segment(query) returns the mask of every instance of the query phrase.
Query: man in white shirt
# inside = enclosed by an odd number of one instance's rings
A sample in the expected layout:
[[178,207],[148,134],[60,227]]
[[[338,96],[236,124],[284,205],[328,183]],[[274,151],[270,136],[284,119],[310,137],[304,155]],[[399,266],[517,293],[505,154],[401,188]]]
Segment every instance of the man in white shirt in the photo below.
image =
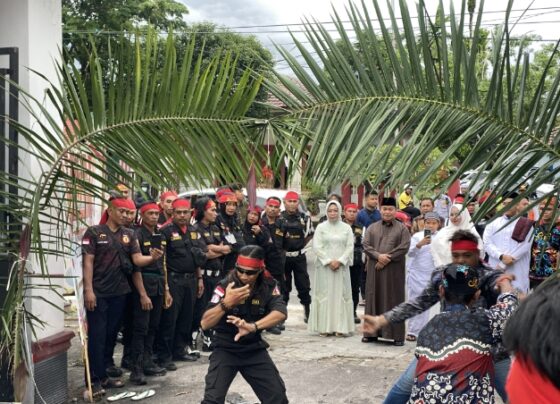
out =
[[[524,218],[511,219],[517,214],[523,211],[528,206],[528,198],[522,198],[519,202],[507,211],[503,215],[487,225],[483,235],[484,249],[489,255],[488,265],[492,268],[501,269],[507,272],[515,275],[515,279],[512,283],[514,287],[526,293],[529,288],[529,277],[530,255],[533,233],[532,231],[528,231],[523,240],[519,242],[512,238],[517,225],[520,220],[528,220]],[[519,195],[515,193],[510,193],[503,201],[504,207]]]

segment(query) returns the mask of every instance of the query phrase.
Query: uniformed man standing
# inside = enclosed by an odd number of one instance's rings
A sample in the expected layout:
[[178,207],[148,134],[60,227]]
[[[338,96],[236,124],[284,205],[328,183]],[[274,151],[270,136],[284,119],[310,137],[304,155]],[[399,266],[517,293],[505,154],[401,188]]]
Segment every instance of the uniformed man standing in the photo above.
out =
[[360,297],[360,287],[362,275],[365,269],[362,257],[363,251],[362,241],[364,228],[357,220],[358,207],[357,204],[349,203],[344,206],[344,222],[351,226],[354,237],[354,255],[353,264],[350,268],[351,286],[354,311],[354,321],[356,324],[360,323],[360,319],[358,317],[356,312]]
[[[204,309],[210,300],[213,291],[217,284],[225,275],[223,271],[223,257],[232,251],[231,245],[224,241],[222,232],[216,224],[217,214],[216,203],[207,197],[196,199],[195,205],[196,217],[196,223],[194,227],[199,234],[207,260],[202,267],[202,273],[205,291],[202,297],[197,303],[197,309],[195,315],[195,326],[198,326]],[[205,331],[203,337],[203,350],[208,351],[212,350],[210,331]]]
[[285,270],[286,288],[284,292],[284,299],[287,304],[292,287],[292,273],[300,302],[304,307],[304,323],[308,321],[311,300],[310,291],[310,280],[307,269],[307,262],[304,247],[309,242],[312,237],[313,231],[313,226],[311,222],[311,218],[298,210],[299,200],[299,195],[293,191],[289,191],[284,198],[285,210],[281,215],[284,220],[284,244],[286,260],[285,261]]
[[206,261],[198,238],[198,234],[190,223],[191,213],[190,201],[183,199],[175,199],[172,204],[173,210],[172,222],[165,225],[160,229],[162,237],[166,244],[166,259],[165,266],[167,273],[170,292],[173,299],[171,307],[163,312],[157,339],[157,354],[160,365],[168,370],[177,370],[174,360],[185,361],[195,361],[197,356],[189,355],[188,348],[191,342],[194,307],[197,296],[201,296],[204,289],[200,266]]
[[217,285],[201,323],[202,328],[206,330],[211,328],[215,329],[214,340],[215,348],[211,355],[202,404],[224,403],[227,392],[238,371],[250,385],[261,402],[269,404],[283,404],[288,402],[284,383],[267,351],[268,345],[261,337],[261,330],[272,327],[285,319],[287,314],[286,306],[274,279],[265,271],[264,250],[257,246],[250,245],[242,248],[237,259],[236,270],[231,272]]
[[[164,275],[163,257],[153,263],[142,268],[135,267],[132,276],[134,287],[132,298],[133,311],[132,318],[132,339],[130,347],[131,382],[141,385],[146,383],[144,375],[161,375],[166,373],[166,369],[158,366],[153,362],[152,355],[154,340],[160,321],[162,309],[170,306],[172,302],[171,294],[165,292],[167,285]],[[140,213],[142,220],[142,225],[136,228],[135,233],[137,237],[142,255],[148,255],[151,248],[161,249],[164,242],[159,238],[155,239],[154,235],[160,211],[158,205],[153,202],[147,202],[140,207]],[[164,302],[164,294],[167,301]]]
[[150,256],[142,256],[137,239],[133,231],[124,227],[128,215],[127,200],[123,198],[116,198],[111,200],[107,209],[107,220],[105,224],[89,227],[82,238],[83,262],[83,287],[85,307],[87,311],[88,331],[88,355],[94,394],[100,394],[104,388],[119,387],[123,385],[122,381],[109,379],[106,369],[111,366],[113,350],[122,319],[126,296],[131,291],[127,276],[133,269],[133,264],[140,267],[151,264],[163,256],[163,252],[158,249],[149,249]]
[[172,219],[173,211],[172,204],[174,200],[178,198],[178,194],[174,191],[169,190],[164,192],[160,196],[159,206],[160,208],[160,214],[158,220],[158,228],[168,221]]

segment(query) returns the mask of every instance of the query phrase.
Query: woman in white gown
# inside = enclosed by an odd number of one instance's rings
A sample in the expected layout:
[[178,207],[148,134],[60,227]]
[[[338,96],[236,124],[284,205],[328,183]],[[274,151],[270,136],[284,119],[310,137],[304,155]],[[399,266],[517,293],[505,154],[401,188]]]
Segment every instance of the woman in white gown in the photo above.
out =
[[480,253],[480,258],[484,259],[483,242],[475,228],[470,215],[466,208],[459,204],[453,204],[450,211],[448,224],[439,231],[432,239],[431,250],[435,266],[438,267],[452,263],[451,246],[450,237],[458,230],[465,230],[471,232],[478,240],[478,246]]
[[314,281],[314,286],[312,290],[312,301],[308,325],[308,329],[312,332],[317,332],[322,336],[335,335],[339,336],[346,335],[354,331],[353,303],[352,299],[350,273],[349,268],[353,262],[354,239],[351,227],[341,220],[341,205],[336,201],[328,201],[327,206],[327,220],[317,226],[313,240],[313,249],[316,255]]

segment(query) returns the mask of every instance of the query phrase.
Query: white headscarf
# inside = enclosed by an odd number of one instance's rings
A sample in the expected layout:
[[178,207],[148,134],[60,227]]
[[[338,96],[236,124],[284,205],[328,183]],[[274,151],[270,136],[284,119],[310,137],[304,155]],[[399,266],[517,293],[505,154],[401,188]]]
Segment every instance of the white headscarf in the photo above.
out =
[[461,222],[457,225],[453,224],[449,218],[448,224],[440,230],[437,233],[432,239],[431,244],[431,250],[434,261],[436,267],[449,264],[452,262],[451,248],[451,243],[449,240],[454,233],[459,230],[464,230],[470,232],[477,237],[479,250],[482,258],[484,257],[483,248],[483,242],[475,228],[468,210],[459,204],[453,204],[449,211],[451,215],[453,208],[459,209]]
[[327,222],[332,223],[330,224],[335,224],[341,221],[342,219],[342,209],[341,205],[338,201],[334,200],[330,200],[332,201],[327,202],[326,207],[326,212],[328,212],[329,206],[334,204],[338,209],[338,216],[336,220],[331,221],[328,217],[328,213],[326,213],[327,218]]

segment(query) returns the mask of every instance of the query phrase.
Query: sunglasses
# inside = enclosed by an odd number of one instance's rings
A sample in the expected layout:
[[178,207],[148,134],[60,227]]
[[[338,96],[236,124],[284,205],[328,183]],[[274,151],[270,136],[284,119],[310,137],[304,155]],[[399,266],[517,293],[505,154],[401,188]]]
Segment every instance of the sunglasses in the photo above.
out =
[[241,274],[244,274],[248,276],[253,276],[258,275],[261,271],[260,269],[256,270],[249,270],[241,268],[238,266],[236,266],[236,271]]

